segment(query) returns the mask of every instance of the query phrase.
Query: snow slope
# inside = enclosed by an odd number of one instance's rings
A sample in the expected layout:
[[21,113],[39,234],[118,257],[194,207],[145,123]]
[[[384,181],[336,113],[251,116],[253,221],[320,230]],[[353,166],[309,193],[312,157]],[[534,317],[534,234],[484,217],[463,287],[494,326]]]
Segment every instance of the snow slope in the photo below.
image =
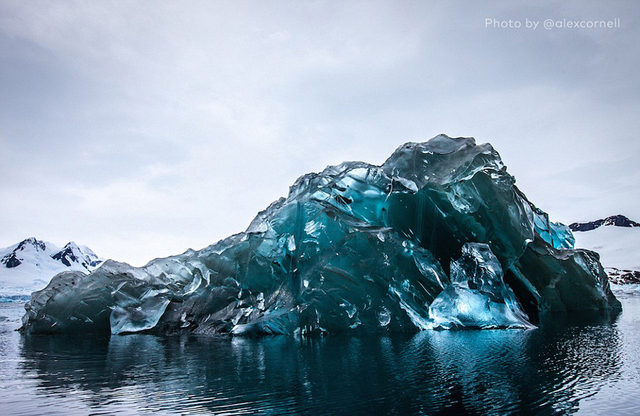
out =
[[593,230],[583,232],[577,231],[572,232],[576,241],[575,248],[586,248],[598,252],[601,258],[601,262],[614,282],[618,280],[616,277],[626,272],[632,275],[640,275],[640,227],[601,226]]
[[0,250],[0,298],[6,299],[24,297],[34,291],[44,288],[53,276],[63,271],[76,271],[87,273],[101,265],[103,261],[91,250],[85,246],[80,246],[73,242],[69,242],[61,249],[52,243],[40,241],[32,237],[9,247]]
[[626,227],[604,226],[591,231],[583,232],[573,232],[577,248],[587,248],[600,254],[602,264],[606,267],[614,267],[620,269],[625,269],[640,270],[640,227]]

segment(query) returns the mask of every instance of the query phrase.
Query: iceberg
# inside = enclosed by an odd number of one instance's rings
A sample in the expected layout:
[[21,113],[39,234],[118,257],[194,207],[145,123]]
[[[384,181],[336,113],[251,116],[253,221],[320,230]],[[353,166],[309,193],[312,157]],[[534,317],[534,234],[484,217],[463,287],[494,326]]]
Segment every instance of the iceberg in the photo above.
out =
[[252,335],[281,334],[309,335],[342,332],[413,331],[434,328],[531,328],[541,313],[620,310],[596,253],[573,248],[573,236],[566,226],[549,221],[549,216],[526,199],[491,144],[476,144],[474,139],[439,135],[424,143],[407,143],[399,147],[380,167],[362,162],[348,162],[300,177],[291,187],[289,193],[258,214],[246,230],[200,250],[155,260],[140,269],[110,260],[88,275],[71,272],[56,275],[45,289],[33,293],[27,305],[22,327],[24,333],[175,333]]

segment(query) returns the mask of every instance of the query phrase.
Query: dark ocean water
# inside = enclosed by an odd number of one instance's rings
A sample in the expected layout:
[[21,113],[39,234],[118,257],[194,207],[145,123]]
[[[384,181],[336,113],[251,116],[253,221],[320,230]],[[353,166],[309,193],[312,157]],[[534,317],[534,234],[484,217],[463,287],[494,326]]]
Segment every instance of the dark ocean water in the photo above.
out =
[[619,316],[558,316],[533,330],[453,331],[429,331],[408,335],[357,337],[345,336],[305,339],[278,336],[256,339],[195,337],[158,337],[147,335],[116,336],[109,339],[85,339],[81,336],[24,337],[13,330],[19,326],[22,306],[15,303],[0,304],[0,415],[166,414],[273,415],[414,414],[616,414],[625,415],[640,414],[640,287],[627,287],[624,292],[616,291],[625,308]]

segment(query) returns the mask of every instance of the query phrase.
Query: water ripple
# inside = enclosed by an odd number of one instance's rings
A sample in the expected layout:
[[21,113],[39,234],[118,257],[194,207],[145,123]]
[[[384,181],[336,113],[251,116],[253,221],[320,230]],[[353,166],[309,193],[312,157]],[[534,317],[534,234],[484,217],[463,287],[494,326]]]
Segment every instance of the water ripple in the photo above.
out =
[[457,331],[425,331],[412,336],[360,337],[336,336],[313,339],[270,337],[258,339],[235,338],[128,336],[87,340],[76,337],[23,337],[11,332],[0,333],[0,345],[5,346],[0,364],[2,414],[28,415],[195,414],[237,415],[364,414],[568,414],[577,412],[619,414],[637,413],[640,400],[628,391],[640,391],[640,323],[635,320],[640,314],[640,297],[623,298],[625,311],[621,319],[554,319],[533,330]]

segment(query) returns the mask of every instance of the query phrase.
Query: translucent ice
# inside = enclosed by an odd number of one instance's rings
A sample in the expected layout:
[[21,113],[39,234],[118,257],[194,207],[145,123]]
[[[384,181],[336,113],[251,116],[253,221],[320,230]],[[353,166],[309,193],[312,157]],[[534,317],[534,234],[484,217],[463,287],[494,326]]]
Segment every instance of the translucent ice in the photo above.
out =
[[30,333],[101,331],[116,334],[134,332],[172,333],[311,334],[344,331],[403,331],[441,327],[525,327],[539,312],[620,309],[595,253],[572,249],[572,233],[564,226],[550,222],[547,215],[531,204],[516,186],[497,153],[489,144],[476,145],[473,138],[456,138],[440,135],[425,143],[408,143],[398,148],[381,167],[353,161],[300,177],[291,187],[288,197],[280,199],[258,214],[246,230],[199,251],[190,250],[178,256],[155,260],[140,269],[110,261],[89,275],[60,274],[43,290],[33,294],[23,321],[23,331]]
[[521,310],[514,292],[504,283],[502,267],[487,244],[477,243],[467,243],[463,246],[461,258],[451,263],[451,282],[439,295],[429,307],[429,316],[433,323],[433,327],[442,329],[461,328],[527,328],[534,327],[528,321],[526,314]]
[[534,207],[534,220],[535,230],[539,237],[556,249],[574,249],[575,239],[571,231],[568,226],[560,223],[550,222],[548,214]]

